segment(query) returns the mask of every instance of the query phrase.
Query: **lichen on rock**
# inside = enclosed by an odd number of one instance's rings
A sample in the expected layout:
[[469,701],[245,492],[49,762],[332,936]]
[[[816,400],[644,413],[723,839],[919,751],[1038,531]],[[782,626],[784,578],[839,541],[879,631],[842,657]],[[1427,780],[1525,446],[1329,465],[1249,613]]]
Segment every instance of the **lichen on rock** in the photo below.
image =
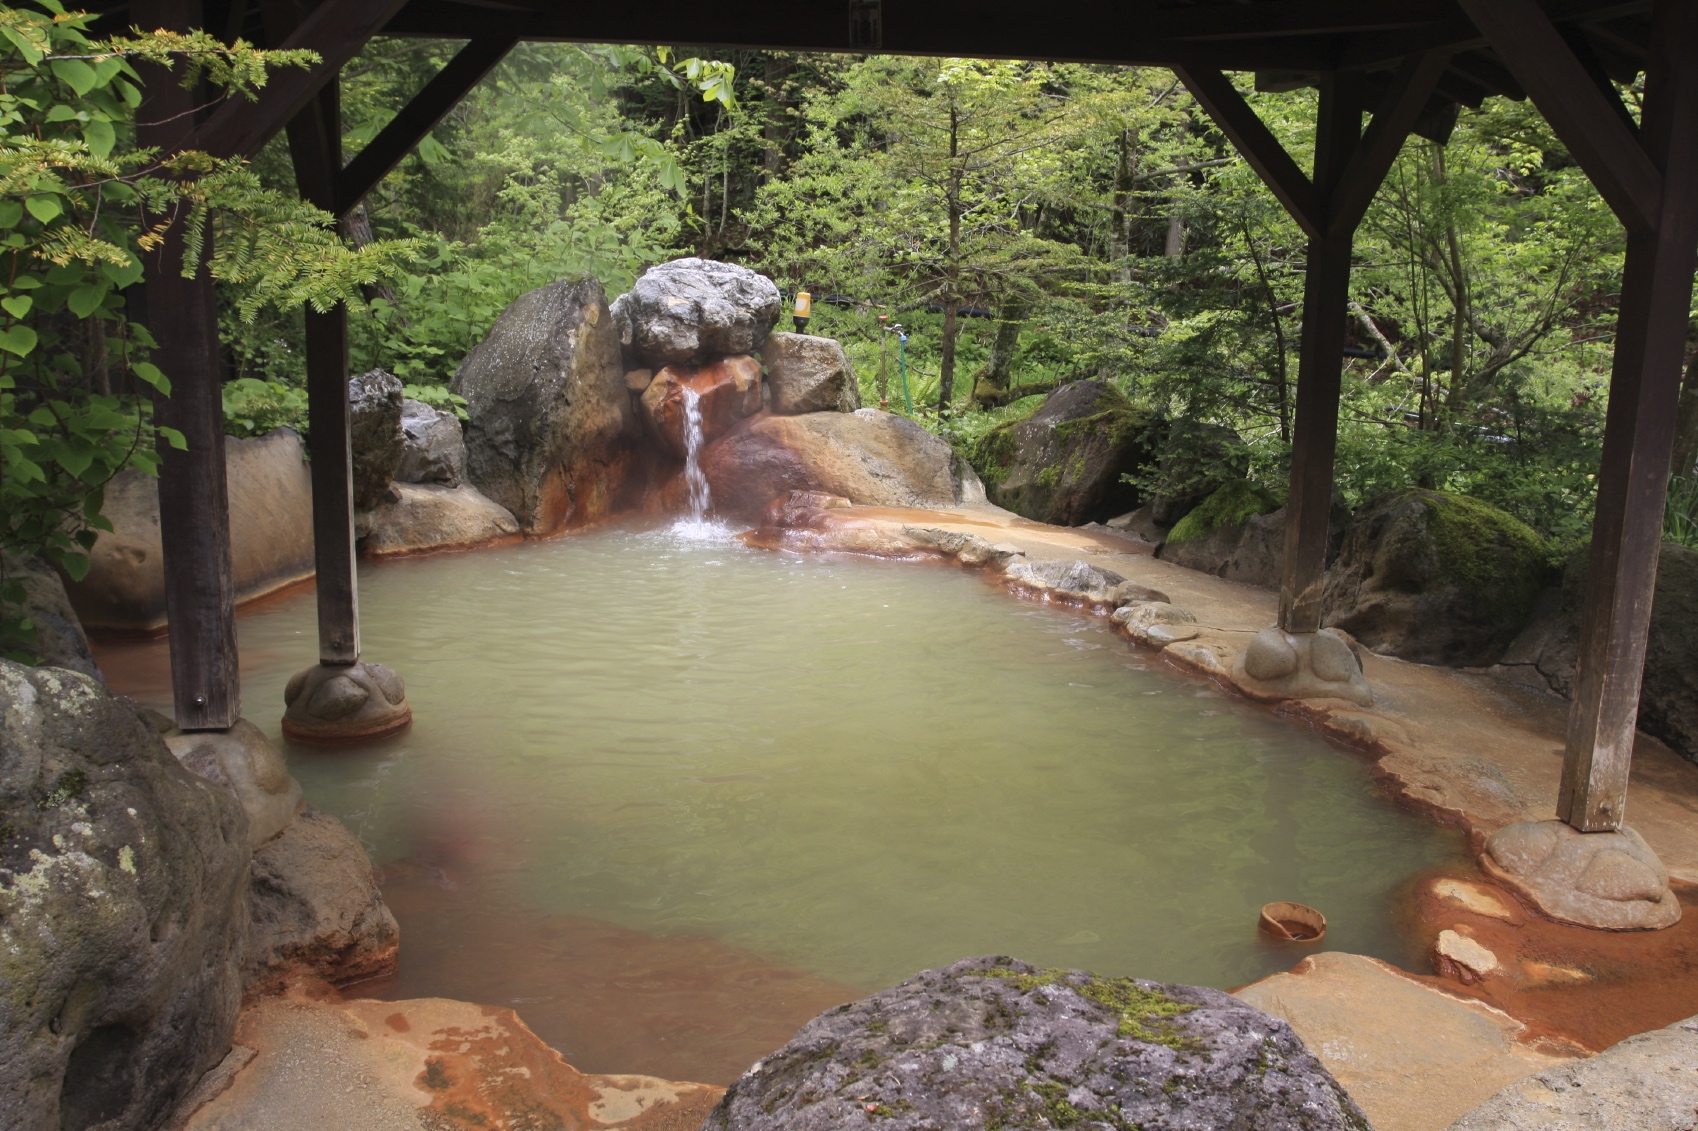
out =
[[891,1131],[1080,1128],[1255,1128],[1259,1131],[1368,1131],[1367,1119],[1287,1025],[1216,990],[1041,968],[1007,957],[980,957],[923,973],[892,989],[823,1014],[736,1082],[707,1121],[703,1131],[818,1131],[877,1126]]

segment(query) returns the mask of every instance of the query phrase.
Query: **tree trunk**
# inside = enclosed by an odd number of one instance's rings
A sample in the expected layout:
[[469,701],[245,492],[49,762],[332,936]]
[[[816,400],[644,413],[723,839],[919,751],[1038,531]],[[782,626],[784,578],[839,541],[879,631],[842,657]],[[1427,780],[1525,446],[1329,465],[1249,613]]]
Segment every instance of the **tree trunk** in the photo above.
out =
[[[959,284],[960,280],[962,199],[963,179],[962,171],[957,167],[951,171],[946,192],[946,204],[948,219],[948,256],[945,268],[944,319],[940,365],[939,418],[949,415],[953,395],[956,338],[958,333]],[[959,153],[959,118],[957,110],[953,105],[950,109],[950,161],[956,161]]]
[[1135,181],[1135,160],[1130,129],[1120,133],[1119,150],[1111,209],[1111,220],[1109,238],[1109,256],[1117,283],[1131,282],[1131,271],[1127,260],[1130,254],[1131,196]]
[[1677,417],[1675,443],[1671,466],[1671,474],[1689,478],[1698,473],[1694,466],[1698,463],[1698,353],[1694,353],[1689,363],[1682,387]]
[[1178,259],[1183,257],[1186,230],[1180,212],[1176,211],[1170,214],[1164,249],[1164,257],[1171,259]]
[[782,95],[783,85],[795,69],[791,60],[769,53],[765,60],[765,82],[768,105],[763,130],[763,181],[771,181],[783,173],[786,163],[785,147],[791,139],[791,126],[788,114],[789,105]]
[[1012,362],[1024,324],[1030,310],[1030,303],[1021,299],[1013,299],[1004,303],[1000,311],[997,329],[993,341],[984,379],[995,392],[1005,391],[1010,388]]

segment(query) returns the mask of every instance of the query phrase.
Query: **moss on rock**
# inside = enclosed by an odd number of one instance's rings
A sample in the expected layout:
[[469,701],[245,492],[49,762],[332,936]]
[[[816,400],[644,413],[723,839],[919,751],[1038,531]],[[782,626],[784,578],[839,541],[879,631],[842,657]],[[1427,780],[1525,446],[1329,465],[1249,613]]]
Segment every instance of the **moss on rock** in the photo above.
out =
[[1222,528],[1240,525],[1253,516],[1270,513],[1283,505],[1283,501],[1276,493],[1249,480],[1236,480],[1221,487],[1177,523],[1167,535],[1167,542],[1183,542],[1205,538]]

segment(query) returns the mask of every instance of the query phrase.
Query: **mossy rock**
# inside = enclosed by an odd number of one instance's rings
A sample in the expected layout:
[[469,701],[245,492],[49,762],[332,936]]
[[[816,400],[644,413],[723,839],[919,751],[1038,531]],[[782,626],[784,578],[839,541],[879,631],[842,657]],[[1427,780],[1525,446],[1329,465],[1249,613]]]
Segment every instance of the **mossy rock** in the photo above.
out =
[[1177,523],[1168,534],[1166,542],[1174,543],[1203,539],[1223,528],[1240,525],[1255,516],[1271,513],[1283,505],[1283,500],[1274,492],[1249,480],[1237,480],[1222,486]]
[[1479,499],[1415,488],[1383,497],[1363,507],[1353,519],[1338,561],[1329,574],[1324,597],[1323,622],[1350,632],[1372,650],[1412,661],[1459,666],[1493,664],[1529,620],[1539,596],[1553,578],[1548,541],[1521,521]]
[[968,457],[985,485],[991,501],[1027,518],[1066,526],[1104,520],[1133,507],[1138,501],[1136,489],[1123,482],[1121,477],[1150,461],[1151,413],[1137,407],[1109,383],[1092,380],[1062,386],[1031,412],[1002,423],[979,439]]

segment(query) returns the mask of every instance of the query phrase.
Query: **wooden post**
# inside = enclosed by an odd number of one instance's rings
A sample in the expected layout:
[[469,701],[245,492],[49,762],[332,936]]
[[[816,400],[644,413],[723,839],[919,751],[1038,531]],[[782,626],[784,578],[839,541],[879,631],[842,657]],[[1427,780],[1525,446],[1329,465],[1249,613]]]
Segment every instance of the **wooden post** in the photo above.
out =
[[1583,832],[1618,829],[1623,820],[1654,590],[1698,240],[1698,46],[1698,5],[1688,0],[1660,0],[1654,10],[1640,143],[1661,177],[1654,231],[1630,234],[1619,315],[1598,497],[1581,625],[1578,680],[1570,718],[1558,815]]
[[[1351,256],[1355,223],[1341,233],[1324,232],[1311,236],[1308,244],[1290,484],[1279,617],[1279,626],[1287,632],[1313,632],[1319,630],[1332,492]],[[1321,83],[1313,183],[1323,202],[1333,197],[1361,137],[1362,102],[1356,82],[1334,75]]]
[[[161,462],[158,488],[174,706],[177,724],[184,730],[224,729],[236,723],[241,710],[237,656],[215,290],[203,262],[192,280],[183,278],[184,246],[181,226],[173,226],[145,262],[149,328],[158,342],[157,360],[172,382],[171,395],[156,400],[155,423],[181,431],[188,445],[184,452],[160,442]],[[139,142],[170,152],[180,147],[192,128],[198,97],[165,68],[148,66],[138,121]],[[200,0],[136,0],[135,19],[151,28],[186,30],[201,24]]]
[[[349,358],[346,307],[341,304],[322,314],[308,307],[305,313],[307,375],[320,663],[347,665],[358,662],[360,646],[352,481],[351,418],[348,385]],[[304,198],[327,210],[334,210],[336,182],[342,166],[338,83],[334,76],[286,127],[298,186]]]

